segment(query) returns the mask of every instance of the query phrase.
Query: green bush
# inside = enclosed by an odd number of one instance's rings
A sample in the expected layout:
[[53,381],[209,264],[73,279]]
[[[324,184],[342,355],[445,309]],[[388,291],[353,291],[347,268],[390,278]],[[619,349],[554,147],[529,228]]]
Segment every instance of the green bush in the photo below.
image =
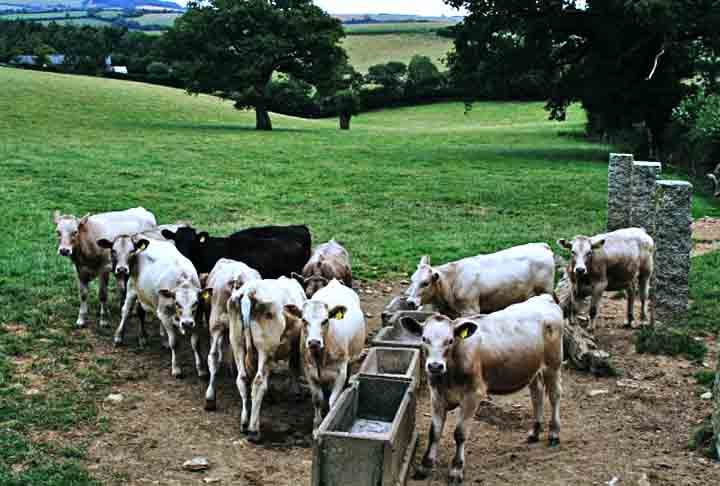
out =
[[161,79],[164,79],[168,77],[170,73],[170,69],[168,65],[161,62],[152,62],[146,66],[146,71],[150,77]]
[[686,330],[667,327],[642,327],[636,337],[636,351],[639,353],[660,354],[672,356],[683,355],[692,360],[700,361],[706,356],[708,349],[705,343],[697,340]]

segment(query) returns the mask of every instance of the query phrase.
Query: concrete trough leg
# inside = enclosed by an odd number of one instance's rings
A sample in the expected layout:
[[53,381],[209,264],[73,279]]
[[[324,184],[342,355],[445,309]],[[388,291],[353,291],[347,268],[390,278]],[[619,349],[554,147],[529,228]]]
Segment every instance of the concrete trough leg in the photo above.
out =
[[402,380],[391,380],[364,376],[344,392],[319,427],[317,439],[313,449],[312,486],[396,486],[405,484],[417,443],[418,435],[415,429],[416,399],[416,383]]
[[691,209],[693,185],[684,181],[658,181],[656,193],[656,234],[655,239],[656,247],[653,319],[665,324],[686,322],[689,300],[689,277],[691,261],[692,239],[691,225],[692,221]]
[[613,231],[619,229],[628,227],[630,220],[631,194],[631,181],[633,166],[633,154],[621,154],[611,153],[609,158],[608,175],[608,203],[607,226],[608,231]]

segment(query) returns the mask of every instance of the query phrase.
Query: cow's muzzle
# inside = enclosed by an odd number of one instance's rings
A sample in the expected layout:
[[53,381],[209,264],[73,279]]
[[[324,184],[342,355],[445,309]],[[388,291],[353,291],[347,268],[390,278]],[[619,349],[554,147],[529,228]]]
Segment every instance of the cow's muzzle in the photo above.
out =
[[115,273],[118,278],[121,278],[126,279],[129,275],[130,271],[128,267],[123,266],[119,266],[115,268]]
[[195,326],[195,324],[194,320],[181,320],[180,323],[180,327],[183,332],[187,332],[192,330]]
[[445,364],[440,362],[428,362],[427,365],[427,370],[431,375],[435,375],[435,376],[443,374],[445,371]]
[[575,270],[576,275],[581,276],[585,275],[587,272],[586,268],[582,267],[576,267]]
[[68,257],[72,255],[72,249],[67,247],[59,247],[58,250],[58,255],[66,257]]

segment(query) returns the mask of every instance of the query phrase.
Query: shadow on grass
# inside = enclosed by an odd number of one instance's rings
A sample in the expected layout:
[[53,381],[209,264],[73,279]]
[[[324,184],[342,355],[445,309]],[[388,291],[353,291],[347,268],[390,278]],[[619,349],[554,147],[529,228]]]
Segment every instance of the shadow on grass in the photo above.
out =
[[[217,124],[182,122],[160,122],[156,123],[146,122],[141,124],[133,123],[127,123],[122,125],[129,126],[134,128],[164,130],[174,130],[183,129],[205,131],[223,131],[257,133],[269,133],[266,131],[256,130],[254,126],[249,125],[229,124]],[[274,127],[271,132],[286,133],[316,133],[318,129],[305,128]]]

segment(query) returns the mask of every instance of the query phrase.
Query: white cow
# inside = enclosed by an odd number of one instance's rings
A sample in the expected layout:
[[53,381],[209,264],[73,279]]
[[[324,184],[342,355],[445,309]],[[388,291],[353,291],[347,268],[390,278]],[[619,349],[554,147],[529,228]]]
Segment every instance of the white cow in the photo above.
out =
[[[167,336],[170,350],[172,375],[178,378],[182,376],[182,371],[176,360],[177,331],[183,335],[190,333],[196,368],[199,376],[204,376],[208,373],[203,369],[198,349],[198,326],[196,319],[201,291],[199,278],[192,263],[180,253],[172,243],[153,240],[141,239],[134,242],[134,263],[131,268],[126,297],[122,310],[122,317],[114,338],[115,344],[122,344],[125,325],[137,299],[143,311],[153,313],[158,317]],[[140,344],[144,345],[146,337],[143,317],[140,317]],[[144,316],[144,312],[138,312],[139,316]]]
[[439,312],[452,317],[471,314],[488,313],[500,310],[512,304],[522,302],[533,296],[553,292],[555,273],[553,252],[546,243],[533,243],[514,247],[491,254],[470,257],[436,267],[431,267],[429,256],[423,256],[405,294],[408,303],[417,307],[426,304],[432,304]]
[[[141,207],[137,207],[121,211],[109,212],[92,215],[88,214],[81,218],[71,215],[61,215],[59,211],[55,211],[53,217],[58,239],[58,255],[69,258],[75,266],[79,288],[80,306],[76,325],[80,327],[85,326],[88,314],[87,303],[88,285],[94,278],[100,277],[99,295],[100,305],[99,326],[107,325],[107,288],[112,266],[110,252],[97,244],[97,240],[104,239],[112,241],[120,235],[138,233],[156,227],[156,219],[152,213]],[[119,288],[124,289],[125,279],[118,279]]]
[[312,392],[313,404],[315,409],[314,428],[318,428],[322,420],[322,410],[325,403],[322,387],[333,387],[329,400],[329,407],[333,407],[347,381],[349,364],[362,354],[367,333],[366,321],[360,306],[360,299],[354,291],[341,283],[336,279],[332,279],[327,285],[316,292],[310,300],[306,301],[301,309],[288,305],[287,310],[302,320],[301,348],[305,373]]
[[205,410],[216,410],[215,379],[219,364],[222,363],[224,345],[226,341],[229,328],[229,316],[227,303],[233,291],[241,287],[249,281],[262,279],[259,272],[245,264],[231,259],[221,258],[215,265],[207,280],[206,287],[202,294],[203,306],[210,308],[209,327],[211,339],[211,345],[208,357],[208,367],[210,374],[210,378],[206,394]]
[[[302,308],[305,301],[305,295],[302,287],[296,280],[283,277],[277,279],[252,280],[233,292],[228,302],[228,309],[230,320],[230,339],[238,371],[237,384],[243,403],[241,421],[242,429],[248,431],[248,441],[260,442],[260,413],[264,395],[268,387],[271,368],[276,360],[288,359],[294,378],[295,397],[299,394],[300,352],[299,346],[300,332],[300,322],[288,309]],[[251,395],[247,392],[250,378],[254,373]],[[248,415],[248,405],[251,398],[253,411]]]

